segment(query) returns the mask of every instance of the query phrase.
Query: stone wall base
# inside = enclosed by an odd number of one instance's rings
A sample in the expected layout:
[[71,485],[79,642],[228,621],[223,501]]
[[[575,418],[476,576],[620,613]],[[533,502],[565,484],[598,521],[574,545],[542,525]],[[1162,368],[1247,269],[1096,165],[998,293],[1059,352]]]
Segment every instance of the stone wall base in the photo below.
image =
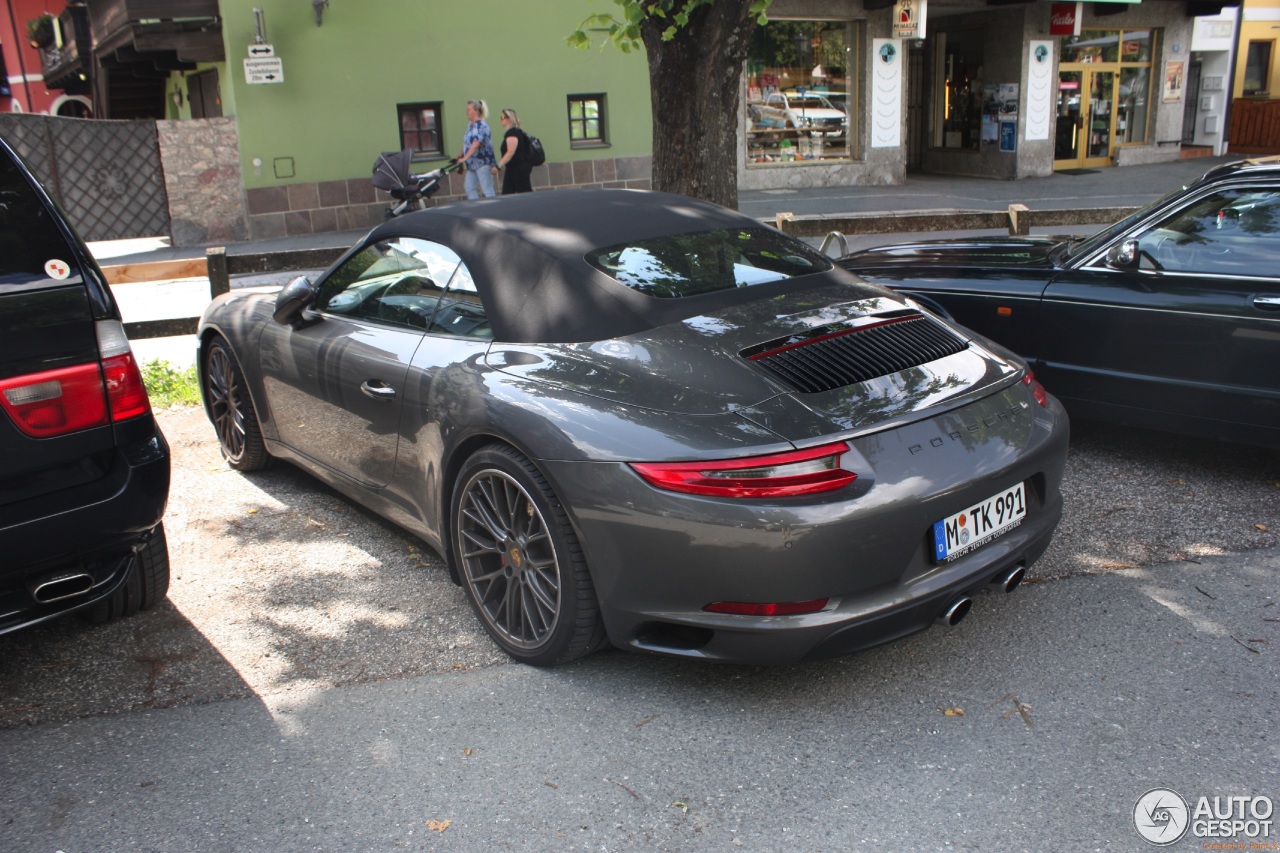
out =
[[1128,146],[1116,148],[1116,166],[1128,166],[1155,163],[1171,162],[1180,158],[1180,144],[1176,143],[1139,146]]
[[[326,232],[367,229],[381,223],[392,200],[388,194],[374,189],[369,176],[342,180],[246,190],[248,213],[248,239],[259,240]],[[549,163],[533,169],[532,182],[535,191],[593,188],[651,189],[651,158],[646,156]],[[432,206],[465,199],[463,173],[449,174],[447,182],[431,201]]]

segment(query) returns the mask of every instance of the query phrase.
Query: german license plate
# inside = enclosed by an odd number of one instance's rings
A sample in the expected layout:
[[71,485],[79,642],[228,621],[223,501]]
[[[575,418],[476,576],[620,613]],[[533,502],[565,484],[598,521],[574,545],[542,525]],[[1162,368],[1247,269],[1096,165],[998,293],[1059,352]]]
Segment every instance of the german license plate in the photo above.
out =
[[933,527],[936,562],[949,562],[969,553],[1021,524],[1026,515],[1026,507],[1024,485],[1019,483],[974,505],[967,509],[935,523]]

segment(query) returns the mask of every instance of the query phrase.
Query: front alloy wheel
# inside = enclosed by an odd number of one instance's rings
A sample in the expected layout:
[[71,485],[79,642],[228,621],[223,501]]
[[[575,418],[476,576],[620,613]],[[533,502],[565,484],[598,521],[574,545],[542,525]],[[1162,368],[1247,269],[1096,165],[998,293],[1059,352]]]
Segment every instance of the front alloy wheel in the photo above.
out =
[[222,454],[233,468],[243,471],[253,471],[265,467],[269,461],[254,406],[245,386],[243,376],[227,343],[221,339],[216,339],[210,344],[205,363],[204,379],[204,392],[208,411],[216,432]]

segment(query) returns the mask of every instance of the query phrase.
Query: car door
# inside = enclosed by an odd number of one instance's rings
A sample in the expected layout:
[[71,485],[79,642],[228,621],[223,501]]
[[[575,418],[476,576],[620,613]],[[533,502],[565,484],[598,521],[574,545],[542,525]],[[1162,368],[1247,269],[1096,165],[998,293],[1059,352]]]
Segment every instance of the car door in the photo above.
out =
[[1273,429],[1280,423],[1280,371],[1275,370],[1280,340],[1280,183],[1209,189],[1184,200],[1168,214],[1119,237],[1116,242],[1136,241],[1138,263],[1119,270],[1101,249],[1082,266],[1058,276],[1046,290],[1042,311],[1044,355],[1050,366],[1042,376],[1059,396],[1208,424],[1225,421]]
[[386,493],[389,499],[423,521],[428,531],[438,534],[449,490],[440,464],[452,439],[467,432],[474,423],[487,421],[485,381],[489,371],[483,360],[494,337],[486,308],[466,263],[460,261],[449,279],[422,342],[413,357],[406,386],[402,444],[398,456],[394,481]]
[[411,237],[378,240],[356,253],[318,283],[318,295],[312,320],[297,327],[270,325],[261,342],[264,385],[280,441],[320,465],[373,489],[388,484],[395,468],[409,366],[436,311],[444,286],[459,263],[457,255],[439,244]]

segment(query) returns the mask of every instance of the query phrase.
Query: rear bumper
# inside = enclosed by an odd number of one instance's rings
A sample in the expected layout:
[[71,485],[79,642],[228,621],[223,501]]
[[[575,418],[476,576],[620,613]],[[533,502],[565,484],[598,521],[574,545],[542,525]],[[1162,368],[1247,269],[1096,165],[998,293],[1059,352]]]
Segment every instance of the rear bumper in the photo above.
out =
[[[579,530],[610,642],[622,648],[684,657],[765,664],[782,664],[850,653],[928,628],[958,596],[972,593],[1017,566],[1029,568],[1046,550],[1062,514],[1061,483],[1070,428],[1059,403],[1050,397],[1048,405],[971,433],[951,414],[849,442],[864,461],[858,481],[829,496],[769,502],[721,500],[662,492],[646,485],[625,466],[600,463],[542,463]],[[932,524],[981,501],[1017,482],[1025,483],[1028,506],[1026,520],[998,538],[947,564],[933,561]],[[706,606],[715,602],[788,603],[827,600],[818,612],[779,616],[755,616],[709,612]]]
[[[94,605],[113,594],[134,567],[136,552],[151,536],[164,515],[170,480],[169,448],[158,428],[151,438],[119,448],[108,475],[90,484],[43,497],[37,506],[8,507],[10,514],[0,525],[0,553],[5,555],[0,571],[0,635]],[[37,601],[35,590],[53,581],[40,596],[59,600]]]
[[935,624],[950,604],[963,596],[973,596],[1015,567],[1029,568],[1047,549],[1061,514],[1061,502],[1040,508],[1035,522],[1013,531],[957,561],[906,583],[835,597],[824,610],[810,615],[763,617],[730,616],[697,611],[636,613],[625,608],[613,609],[606,617],[612,638],[617,629],[621,646],[639,651],[704,659],[770,664],[781,664],[846,655],[923,631]]

